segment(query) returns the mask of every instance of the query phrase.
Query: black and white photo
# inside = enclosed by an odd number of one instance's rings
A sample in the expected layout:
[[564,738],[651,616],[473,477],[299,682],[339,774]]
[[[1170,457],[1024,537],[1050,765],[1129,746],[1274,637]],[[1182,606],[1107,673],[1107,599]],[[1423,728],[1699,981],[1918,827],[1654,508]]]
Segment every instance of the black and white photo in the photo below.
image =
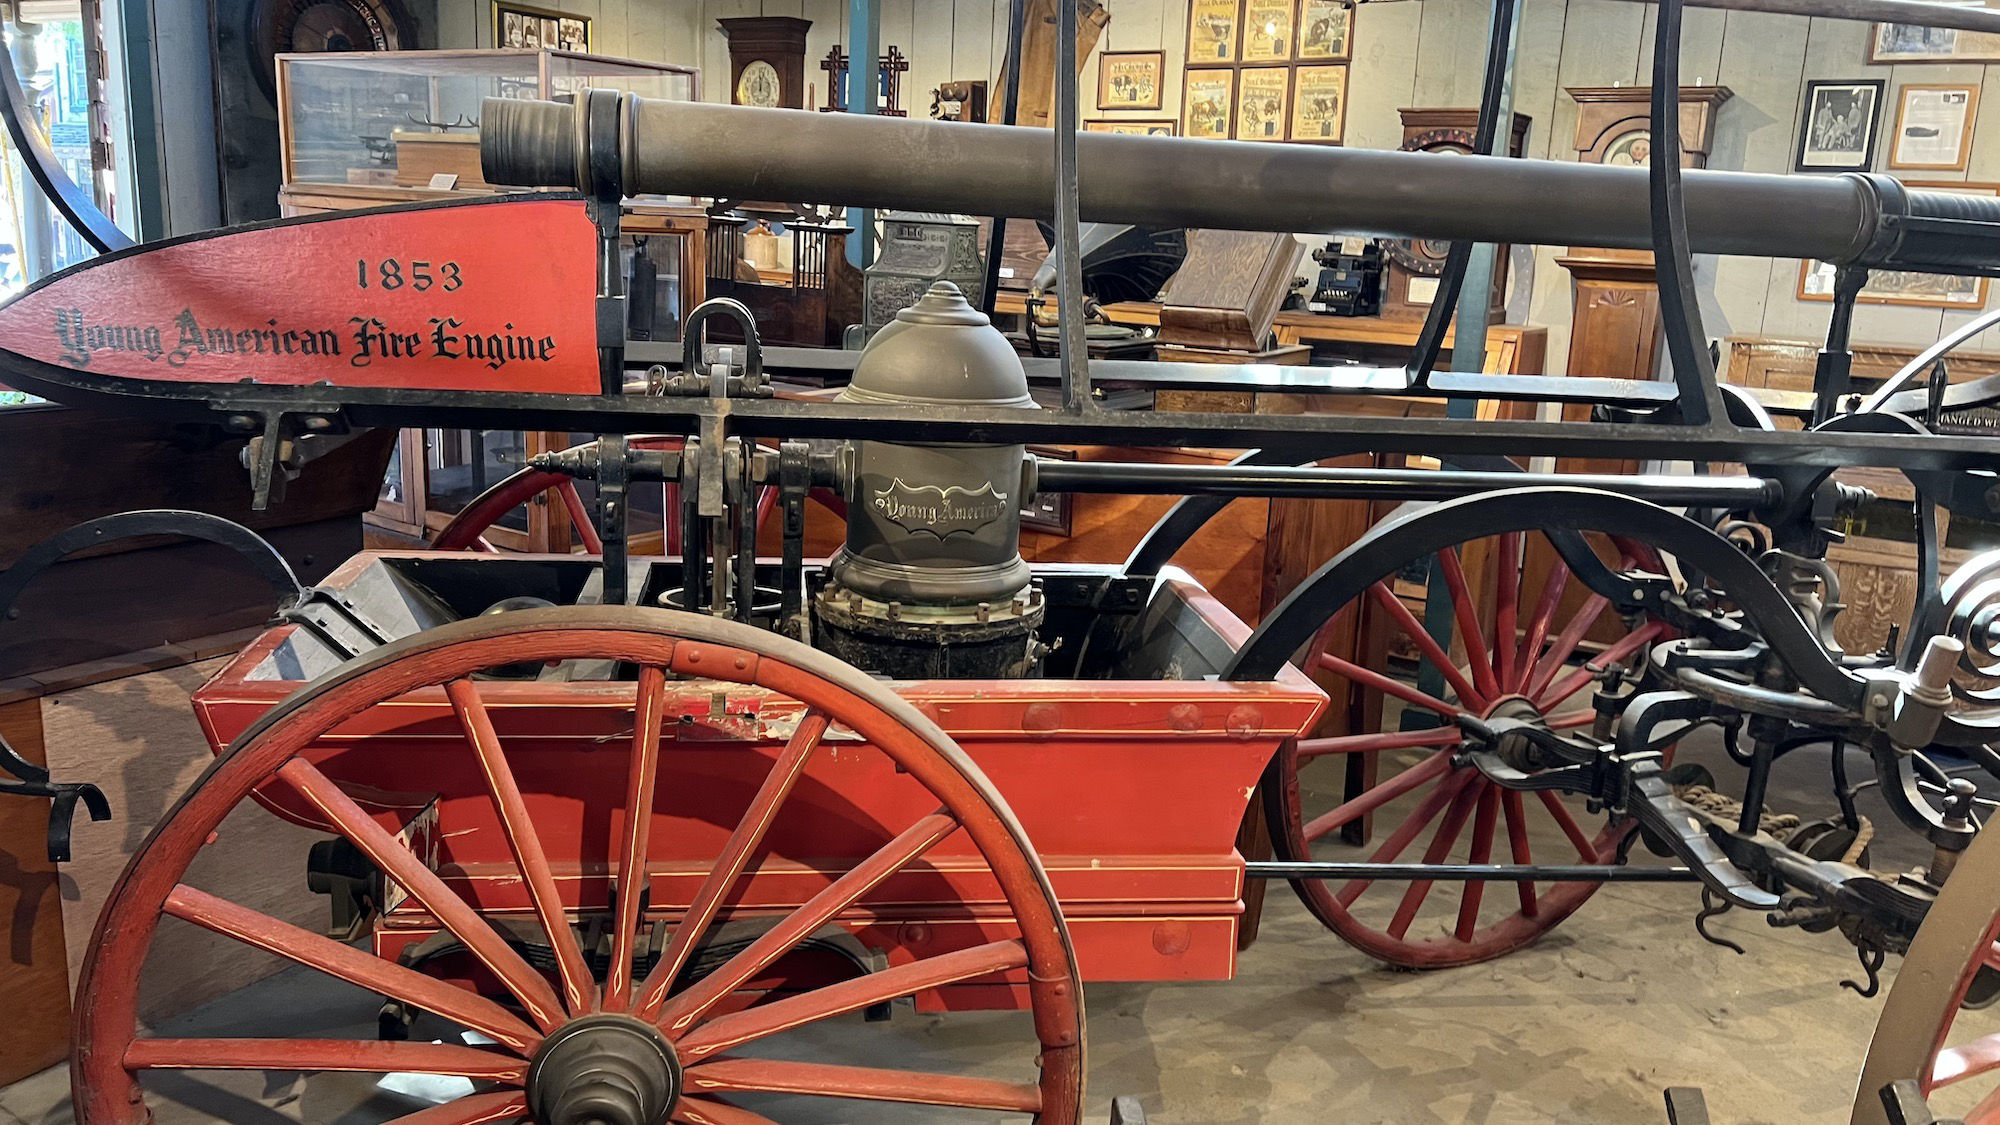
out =
[[1872,166],[1885,82],[1880,80],[1808,81],[1795,167],[1799,171],[1866,171]]

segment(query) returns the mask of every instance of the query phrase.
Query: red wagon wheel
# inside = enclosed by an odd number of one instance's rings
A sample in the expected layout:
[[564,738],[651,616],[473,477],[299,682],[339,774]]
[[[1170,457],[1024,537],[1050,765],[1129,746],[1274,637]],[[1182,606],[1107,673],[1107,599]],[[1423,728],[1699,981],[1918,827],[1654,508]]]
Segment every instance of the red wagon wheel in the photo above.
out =
[[1913,1079],[1941,1116],[1961,1117],[1968,1125],[2000,1124],[2000,1006],[1992,1005],[1994,975],[2000,972],[2000,832],[1982,831],[1962,854],[1911,943],[1887,997],[1867,1054],[1852,1109],[1852,1125],[1891,1125],[1879,1092],[1892,1082]]
[[[590,505],[584,500],[572,476],[530,467],[522,469],[493,485],[466,505],[432,540],[432,549],[486,551],[494,550],[484,537],[489,529],[514,510],[548,495],[561,507],[575,540],[587,554],[601,555],[603,548]],[[678,509],[678,484],[665,484],[665,548],[668,555],[679,555],[681,528],[671,514]],[[636,449],[679,450],[684,439],[676,436],[644,435],[631,437],[630,446]],[[766,487],[758,492],[757,522],[760,529],[778,504],[778,490]],[[817,487],[810,492],[812,499],[844,519],[845,503],[831,490]]]
[[[781,1093],[984,1109],[1069,1125],[1080,1119],[1083,1017],[1076,965],[1054,893],[1020,826],[978,769],[933,723],[870,677],[805,646],[744,625],[665,610],[584,607],[527,611],[451,624],[384,647],[305,687],[247,731],[173,808],[134,856],[106,902],[81,979],[73,1052],[73,1103],[83,1125],[142,1125],[150,1119],[138,1075],[151,1070],[274,1069],[316,1072],[412,1072],[461,1076],[478,1084],[471,1096],[398,1119],[408,1125],[456,1125],[525,1119],[548,1125],[587,1121],[754,1125],[768,1119],[737,1104],[741,1094]],[[633,728],[615,823],[623,824],[606,879],[613,884],[612,954],[602,980],[587,968],[545,838],[531,814],[494,724],[513,685],[474,679],[487,669],[569,659],[611,660],[637,669],[636,680],[603,687],[630,693]],[[227,814],[266,785],[296,793],[462,944],[497,984],[486,996],[296,927],[190,885],[189,867]],[[142,1037],[136,1028],[141,969],[164,915],[454,1021],[492,1041],[491,1047],[317,1039],[185,1039]],[[353,720],[380,726],[380,706],[428,701],[436,712],[447,699],[461,729],[463,752],[476,764],[555,968],[538,971],[465,894],[351,795],[341,769],[347,744],[325,736]],[[671,676],[755,686],[803,705],[803,715],[644,979],[634,979],[655,797],[678,782],[662,772],[662,716]],[[860,737],[841,741],[839,755],[880,752],[908,792],[913,823],[880,825],[883,844],[691,984],[683,971],[721,914],[808,764],[834,726]],[[1005,896],[1001,927],[1018,935],[724,1012],[738,990],[941,842],[962,832]],[[793,1029],[921,991],[998,974],[1025,988],[1032,1017],[1009,1080],[762,1057],[763,1041]]]
[[[1375,552],[1356,550],[1346,557],[1369,572],[1339,586],[1367,592],[1332,615],[1310,649],[1315,668],[1345,681],[1334,702],[1352,734],[1299,740],[1278,753],[1266,778],[1265,799],[1275,854],[1284,861],[1357,857],[1375,863],[1547,863],[1612,863],[1631,824],[1615,822],[1588,829],[1581,807],[1553,793],[1508,791],[1453,759],[1463,744],[1457,718],[1524,718],[1563,731],[1591,725],[1590,688],[1613,663],[1630,667],[1667,628],[1655,621],[1622,621],[1603,595],[1587,590],[1541,532],[1524,529],[1466,542],[1384,567]],[[1422,969],[1458,966],[1497,957],[1531,943],[1576,910],[1596,889],[1595,883],[1501,884],[1356,879],[1345,883],[1295,879],[1293,886],[1312,913],[1354,946],[1394,966]],[[1436,688],[1394,674],[1381,659],[1373,668],[1328,651],[1336,637],[1366,636],[1370,621],[1437,671]],[[1432,571],[1431,596],[1448,596],[1454,646],[1448,653],[1397,593],[1399,578],[1421,587]],[[1613,570],[1658,569],[1658,556],[1644,544],[1592,535],[1593,548]],[[1373,814],[1387,829],[1369,853],[1336,852],[1344,830]],[[1350,754],[1372,755],[1376,782],[1360,795],[1340,800]],[[1421,515],[1401,523],[1404,532],[1430,517]]]

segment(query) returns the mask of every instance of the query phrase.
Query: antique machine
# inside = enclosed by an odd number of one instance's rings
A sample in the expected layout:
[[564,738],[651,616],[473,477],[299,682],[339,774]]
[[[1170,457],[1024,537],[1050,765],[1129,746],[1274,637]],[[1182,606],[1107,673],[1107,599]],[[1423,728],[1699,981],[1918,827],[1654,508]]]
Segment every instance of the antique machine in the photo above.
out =
[[1340,239],[1312,252],[1312,258],[1320,267],[1305,306],[1308,311],[1342,316],[1371,316],[1380,311],[1382,297],[1383,259],[1381,245],[1371,240],[1350,237]]
[[[555,193],[298,220],[110,254],[0,306],[0,381],[44,396],[244,433],[260,497],[342,435],[384,425],[534,426],[602,435],[509,481],[477,518],[546,489],[578,523],[586,554],[498,558],[454,551],[364,553],[309,590],[243,531],[177,512],[114,517],[59,535],[0,577],[0,617],[47,561],[122,533],[168,531],[238,543],[280,595],[276,623],[196,695],[219,759],[146,841],[109,897],[79,990],[74,1095],[84,1125],[147,1121],[144,1071],[224,1068],[456,1075],[467,1093],[408,1122],[769,1122],[744,1100],[777,1094],[991,1110],[1067,1125],[1083,1114],[1083,981],[1222,979],[1236,963],[1246,878],[1284,878],[1339,936],[1386,963],[1428,969],[1496,958],[1545,934],[1607,881],[1697,882],[1713,901],[1851,942],[1872,970],[1950,918],[1938,963],[1969,990],[1994,959],[1990,840],[1976,837],[2000,771],[2000,554],[1939,574],[1936,518],[2000,510],[2000,441],[1951,421],[2000,400],[1995,380],[1948,381],[1949,352],[2000,316],[1973,321],[1867,397],[1849,393],[1846,305],[1837,305],[1815,395],[1764,401],[1716,382],[1691,287],[1692,252],[1820,257],[1857,280],[1873,268],[2000,273],[2000,203],[1858,175],[1803,178],[1682,170],[1674,138],[1681,0],[1658,6],[1648,169],[1157,138],[663,102],[592,89],[571,104],[489,101],[481,110],[485,178]],[[616,259],[620,200],[649,192],[1056,218],[1059,358],[1018,360],[954,285],[938,283],[854,353],[767,348],[747,307],[713,300],[690,316],[678,364],[628,367]],[[1288,368],[1087,360],[1079,279],[1081,219],[1167,228],[1353,231],[1448,242],[1418,348],[1404,368]],[[1657,256],[1670,382],[1435,371],[1474,241],[1650,248]],[[140,974],[167,917],[382,994],[379,1039],[182,1039],[139,1028]],[[1247,628],[1170,563],[1196,529],[1241,495],[1411,501]],[[1842,596],[1823,556],[1861,492],[1833,478],[1847,465],[1892,466],[1915,484],[1922,592],[1908,630],[1881,653],[1844,653],[1829,638]],[[783,1036],[909,996],[923,1009],[1023,1012],[977,1075],[788,1058]],[[249,802],[332,836],[308,868],[353,946],[231,902],[195,860],[228,811]],[[1814,832],[1778,834],[1763,805],[1778,759],[1828,742],[1864,753],[1896,825],[1925,845],[1915,870],[1870,870],[1851,803]],[[1149,387],[1590,405],[1593,421],[1103,411],[1091,391],[1110,380]],[[1028,566],[1018,552],[1020,502],[1040,489],[1184,497],[1123,563]],[[1994,1039],[1941,1049],[1965,988],[1914,1002],[1921,1039],[1870,1070],[1915,1117],[1925,1089],[1993,1073]],[[1246,449],[1225,466],[1037,461],[1023,450],[1040,441]],[[1610,475],[1532,473],[1510,458],[1610,455],[1728,463],[1741,473]],[[635,487],[671,487],[669,554],[634,555],[625,518]],[[1372,614],[1418,654],[1417,673],[1340,655],[1333,640]],[[1719,728],[1741,776],[1692,778],[1670,756],[1696,727]],[[845,543],[828,561],[803,557],[803,510],[815,498],[845,517]],[[1438,470],[1322,467],[1334,455],[1383,451],[1438,456]],[[775,393],[777,372],[853,377],[832,402]],[[1999,31],[1993,12],[1909,3],[1897,17]],[[1245,860],[1235,842],[1254,788],[1276,856]],[[1492,68],[1468,148],[1494,148],[1503,84]],[[1373,783],[1328,802],[1316,770],[1373,762]],[[1412,570],[1435,574],[1435,628],[1397,596]],[[1372,815],[1380,832],[1365,860],[1336,848]],[[1058,19],[1062,74],[1074,73],[1074,23]],[[1497,0],[1493,54],[1504,56],[1511,0]],[[948,154],[926,165],[881,161],[884,150]],[[1058,121],[1075,119],[1075,82],[1058,83]],[[1060,405],[1035,406],[1031,380],[1051,380]],[[61,796],[44,774],[9,791]],[[1641,840],[1671,863],[1628,863]],[[756,549],[767,517],[782,549]]]

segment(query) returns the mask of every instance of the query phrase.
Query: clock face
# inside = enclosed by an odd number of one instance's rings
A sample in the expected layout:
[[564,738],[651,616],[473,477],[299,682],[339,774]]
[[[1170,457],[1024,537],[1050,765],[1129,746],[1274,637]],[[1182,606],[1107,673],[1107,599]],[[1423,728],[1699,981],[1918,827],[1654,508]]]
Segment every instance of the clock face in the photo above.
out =
[[411,39],[397,0],[259,0],[250,14],[251,33],[246,40],[254,72],[267,94],[272,93],[273,56],[283,53],[313,53],[399,50]]
[[779,74],[772,64],[763,60],[753,60],[744,66],[737,82],[735,99],[738,104],[766,108],[774,108],[780,106],[781,86]]
[[1606,149],[1602,162],[1607,165],[1620,166],[1648,166],[1651,154],[1651,129],[1637,129],[1617,137]]

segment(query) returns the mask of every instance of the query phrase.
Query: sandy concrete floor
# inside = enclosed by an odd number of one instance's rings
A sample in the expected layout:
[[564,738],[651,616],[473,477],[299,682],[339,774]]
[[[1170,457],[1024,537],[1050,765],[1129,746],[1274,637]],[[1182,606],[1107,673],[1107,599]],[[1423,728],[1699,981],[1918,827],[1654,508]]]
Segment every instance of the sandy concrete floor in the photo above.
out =
[[[1382,969],[1320,928],[1284,886],[1272,887],[1262,936],[1241,958],[1238,980],[1210,985],[1095,985],[1088,990],[1091,1111],[1101,1121],[1114,1094],[1138,1095],[1156,1125],[1356,1123],[1664,1123],[1661,1090],[1668,1085],[1702,1085],[1718,1125],[1842,1123],[1879,1004],[1836,986],[1857,965],[1839,936],[1770,930],[1759,917],[1731,914],[1713,926],[1750,949],[1745,957],[1699,940],[1690,923],[1699,901],[1691,886],[1633,884],[1607,887],[1538,945],[1496,963],[1420,975]],[[414,1107],[372,1090],[372,1078],[256,1074],[167,1076],[153,1083],[159,1125],[222,1119],[252,1125],[299,1120],[354,1125],[383,1121]],[[1020,1074],[1021,1017],[1011,1014],[923,1017],[903,1007],[888,1025],[841,1024],[789,1035],[785,1050],[796,1057],[921,1069]],[[370,1037],[376,1005],[359,991],[291,972],[213,1004],[160,1033]],[[69,1120],[66,1076],[58,1069],[0,1091],[0,1125],[58,1125]],[[940,1119],[859,1103],[798,1099],[758,1107],[784,1122],[914,1122]],[[1786,763],[1788,789],[1823,793],[1824,762]]]

